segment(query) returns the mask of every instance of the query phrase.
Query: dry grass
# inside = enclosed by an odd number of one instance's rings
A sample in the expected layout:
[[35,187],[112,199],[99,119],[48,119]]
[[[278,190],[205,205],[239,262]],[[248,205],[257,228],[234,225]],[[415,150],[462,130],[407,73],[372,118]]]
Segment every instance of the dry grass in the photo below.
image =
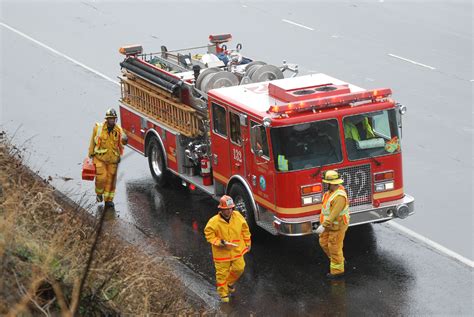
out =
[[19,150],[5,141],[4,135],[0,133],[0,267],[0,315],[59,315],[66,316],[81,315],[178,315],[201,314],[187,300],[183,286],[170,272],[166,265],[107,233],[100,236],[82,292],[78,292],[98,226],[98,220],[86,213],[81,208],[71,206],[59,200],[54,193],[54,189],[21,164],[21,155]]

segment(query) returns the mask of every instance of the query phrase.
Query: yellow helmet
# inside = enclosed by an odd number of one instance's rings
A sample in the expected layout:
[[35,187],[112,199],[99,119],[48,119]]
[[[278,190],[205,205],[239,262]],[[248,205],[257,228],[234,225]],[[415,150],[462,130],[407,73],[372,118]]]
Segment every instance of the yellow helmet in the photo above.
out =
[[106,113],[105,117],[106,119],[109,118],[117,118],[117,114],[115,110],[116,109],[110,108],[109,108]]
[[344,182],[342,178],[341,179],[337,171],[333,170],[329,170],[324,173],[323,180],[321,180],[325,183],[332,184],[341,184]]

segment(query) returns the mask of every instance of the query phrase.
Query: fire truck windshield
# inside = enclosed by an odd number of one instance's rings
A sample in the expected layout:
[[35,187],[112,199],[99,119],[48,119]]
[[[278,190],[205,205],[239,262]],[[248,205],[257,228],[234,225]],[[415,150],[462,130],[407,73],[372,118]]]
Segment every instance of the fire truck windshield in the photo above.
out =
[[354,115],[346,117],[343,120],[346,148],[350,160],[354,160],[387,155],[398,153],[400,149],[399,131],[397,121],[395,109],[387,110],[361,114]]
[[328,120],[298,124],[299,125],[272,128],[270,132],[271,137],[275,164],[277,171],[284,172],[312,168],[335,163],[342,161],[341,144],[337,119]]

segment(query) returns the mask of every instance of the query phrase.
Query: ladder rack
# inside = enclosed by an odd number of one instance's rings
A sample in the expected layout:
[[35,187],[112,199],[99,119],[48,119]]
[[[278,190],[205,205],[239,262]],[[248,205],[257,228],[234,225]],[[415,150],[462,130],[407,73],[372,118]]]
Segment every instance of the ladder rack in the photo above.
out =
[[181,102],[170,93],[150,83],[139,77],[127,72],[120,77],[121,91],[121,101],[129,107],[147,115],[153,119],[175,130],[188,137],[194,138],[204,134],[203,121],[204,118],[193,108]]

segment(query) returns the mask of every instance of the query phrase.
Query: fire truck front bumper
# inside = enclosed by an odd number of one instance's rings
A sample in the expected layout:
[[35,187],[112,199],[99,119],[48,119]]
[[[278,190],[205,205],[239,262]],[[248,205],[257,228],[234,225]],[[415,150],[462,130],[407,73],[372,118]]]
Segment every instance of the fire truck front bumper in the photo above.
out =
[[[350,226],[360,225],[368,223],[375,223],[384,222],[395,218],[403,219],[415,213],[414,208],[414,197],[405,194],[405,197],[399,200],[382,203],[377,208],[371,205],[357,206],[350,209]],[[273,226],[276,230],[278,234],[288,236],[299,236],[313,234],[316,229],[319,225],[319,215],[297,218],[275,218],[273,222]]]

